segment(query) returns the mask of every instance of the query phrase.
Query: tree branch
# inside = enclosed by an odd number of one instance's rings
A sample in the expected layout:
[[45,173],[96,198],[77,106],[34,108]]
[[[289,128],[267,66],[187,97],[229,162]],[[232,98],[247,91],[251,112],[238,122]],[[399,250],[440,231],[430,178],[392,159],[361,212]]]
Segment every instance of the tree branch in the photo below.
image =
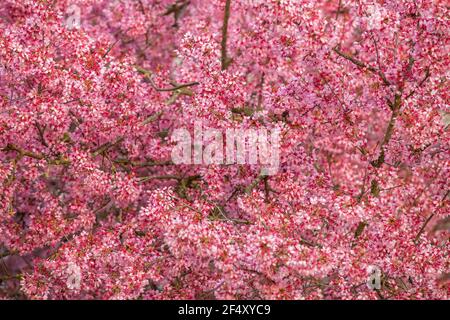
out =
[[380,154],[376,160],[370,162],[374,167],[379,168],[384,162],[385,151],[384,150],[384,146],[389,143],[393,133],[396,119],[399,113],[401,105],[401,94],[396,93],[394,98],[394,102],[389,104],[392,110],[392,112],[391,117],[384,135],[383,139],[381,143],[380,148],[381,149]]
[[[417,87],[418,88],[420,88],[427,80],[430,76],[430,68],[428,67],[425,72],[425,76],[424,77],[420,82]],[[405,99],[407,99],[414,95],[417,89],[415,89],[407,95]]]
[[[423,233],[424,232],[426,227],[431,220],[435,215],[435,213],[432,213],[425,221],[419,231],[414,240],[415,245],[416,244],[419,242],[420,238],[420,237]],[[441,200],[441,204],[442,204],[450,193],[450,191],[449,189]]]
[[145,79],[147,79],[152,87],[157,91],[160,92],[169,92],[174,91],[188,87],[193,86],[201,84],[200,83],[195,81],[182,84],[176,84],[172,83],[173,87],[169,88],[161,88],[157,87],[151,76],[152,76],[152,73],[148,70],[137,65],[134,65],[137,71],[143,75]]
[[152,180],[174,180],[181,181],[182,179],[182,177],[173,175],[158,175],[154,176],[149,176],[141,177],[139,180],[140,184],[141,183]]
[[385,86],[390,86],[391,84],[386,77],[382,71],[371,66],[355,58],[349,54],[342,52],[337,46],[333,48],[333,51],[337,53],[340,56],[344,58],[361,68],[366,69],[377,75],[381,78]]
[[224,14],[224,19],[222,29],[221,53],[221,66],[222,70],[224,70],[228,67],[232,60],[227,55],[227,41],[228,27],[228,23],[230,15],[230,12],[231,0],[226,0],[226,2]]

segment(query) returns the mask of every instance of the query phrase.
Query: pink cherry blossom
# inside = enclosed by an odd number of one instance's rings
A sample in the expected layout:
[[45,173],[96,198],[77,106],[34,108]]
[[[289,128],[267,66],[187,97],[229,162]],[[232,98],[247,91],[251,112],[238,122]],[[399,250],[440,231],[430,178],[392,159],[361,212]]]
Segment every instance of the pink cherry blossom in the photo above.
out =
[[[447,1],[437,0],[318,1],[181,0],[59,0],[53,1],[1,0],[0,9],[0,255],[0,299],[448,299],[450,295],[449,222],[450,155],[449,150],[449,29]],[[228,129],[255,129],[280,130],[280,164],[276,175],[262,175],[260,164],[173,164],[171,157],[174,129],[183,128],[193,133],[196,122],[224,132]],[[367,285],[372,267],[381,270],[380,289],[374,289]]]

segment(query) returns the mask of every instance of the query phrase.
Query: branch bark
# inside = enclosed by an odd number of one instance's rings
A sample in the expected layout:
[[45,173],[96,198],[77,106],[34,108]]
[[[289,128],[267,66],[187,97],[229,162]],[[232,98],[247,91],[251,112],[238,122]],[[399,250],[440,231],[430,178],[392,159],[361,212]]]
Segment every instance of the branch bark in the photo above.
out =
[[384,162],[385,151],[384,148],[386,144],[388,144],[392,136],[394,129],[396,119],[400,111],[401,103],[401,93],[396,93],[394,99],[394,103],[388,102],[388,103],[392,111],[391,117],[386,130],[382,141],[380,145],[380,153],[377,159],[371,162],[372,166],[379,168]]
[[228,23],[230,15],[231,0],[226,0],[226,2],[224,14],[224,19],[222,29],[221,53],[221,66],[222,70],[226,70],[231,62],[233,60],[228,57],[227,52],[227,41],[228,27]]
[[381,70],[369,65],[366,63],[359,60],[355,58],[351,55],[347,53],[342,52],[338,47],[334,47],[333,50],[336,53],[340,56],[351,62],[357,66],[361,68],[366,69],[380,77],[384,85],[389,86],[391,85],[390,81],[387,79],[385,75]]
[[144,76],[144,78],[148,80],[150,84],[156,91],[161,92],[169,92],[174,91],[188,87],[189,87],[201,84],[200,83],[195,81],[181,84],[176,84],[172,83],[173,86],[169,88],[161,88],[157,87],[151,76],[152,74],[150,71],[137,65],[135,65],[136,70]]

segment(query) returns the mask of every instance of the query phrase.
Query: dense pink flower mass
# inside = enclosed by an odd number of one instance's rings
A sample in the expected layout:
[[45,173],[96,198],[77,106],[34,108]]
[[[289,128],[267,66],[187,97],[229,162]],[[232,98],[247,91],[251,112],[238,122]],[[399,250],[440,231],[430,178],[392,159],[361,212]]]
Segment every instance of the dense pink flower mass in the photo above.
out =
[[[444,299],[450,298],[449,220],[450,161],[449,144],[449,10],[447,0],[119,0],[1,0],[0,13],[0,298],[59,299]],[[170,155],[175,144],[171,137],[176,128],[192,129],[196,122],[218,130],[263,128],[280,131],[280,164],[276,175],[262,175],[260,164],[174,164]],[[379,287],[367,286],[371,268],[379,269]]]

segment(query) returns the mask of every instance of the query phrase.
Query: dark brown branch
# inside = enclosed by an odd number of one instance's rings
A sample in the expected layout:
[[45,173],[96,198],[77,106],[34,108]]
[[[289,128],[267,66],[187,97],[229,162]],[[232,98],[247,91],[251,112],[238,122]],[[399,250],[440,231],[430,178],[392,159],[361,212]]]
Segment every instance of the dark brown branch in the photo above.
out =
[[49,164],[58,165],[67,165],[71,162],[69,160],[60,158],[58,159],[48,159],[48,157],[42,154],[35,153],[27,150],[25,150],[17,146],[12,144],[8,144],[2,151],[6,152],[13,151],[18,152],[20,157],[27,157],[32,158],[38,160],[46,160]]
[[139,162],[135,162],[128,159],[114,159],[113,162],[120,164],[126,165],[130,165],[130,166],[139,168],[146,167],[159,166],[163,166],[174,165],[174,164],[171,160],[165,161],[159,161],[161,162],[155,161]]
[[[419,231],[414,240],[414,244],[415,242],[417,244],[419,240],[421,235],[422,235],[425,230],[426,227],[431,220],[435,215],[435,213],[432,213],[425,221]],[[450,190],[447,191],[447,192],[441,200],[441,204],[442,204],[450,193]]]
[[414,244],[415,243],[417,244],[420,238],[420,237],[424,231],[426,227],[433,217],[434,217],[435,213],[432,213],[425,221],[419,231],[414,240]]
[[154,81],[150,78],[149,79],[151,85],[156,91],[161,92],[166,92],[175,91],[184,88],[199,85],[199,82],[192,82],[181,84],[176,85],[170,88],[159,88],[155,85]]
[[390,104],[392,111],[391,117],[384,135],[383,139],[381,143],[380,148],[381,149],[380,154],[376,160],[372,161],[371,162],[372,166],[379,168],[384,162],[385,151],[384,150],[385,145],[388,144],[392,136],[394,130],[395,122],[400,110],[401,104],[401,94],[395,94],[394,102]]
[[[7,144],[5,148],[1,151],[7,152],[14,151],[19,154],[19,159],[22,157],[29,157],[38,160],[46,160],[49,164],[58,165],[70,165],[70,160],[65,159],[61,158],[55,159],[49,159],[47,155],[43,154],[35,153],[21,148],[13,144]],[[91,156],[95,157],[101,154],[104,154],[111,148],[122,142],[125,138],[123,136],[118,138],[113,142],[107,142],[98,147],[91,152]],[[120,164],[124,163],[139,167],[152,166],[165,165],[169,165],[174,164],[170,161],[160,163],[154,162],[133,163],[128,160],[123,161],[117,160],[112,160],[115,162]],[[44,138],[44,133],[45,127],[43,128],[36,122],[36,127],[43,145],[49,147]],[[154,121],[159,118],[163,113],[160,111],[149,117],[140,124],[145,125]]]
[[259,184],[264,177],[263,175],[258,175],[260,176],[256,177],[254,181],[249,185],[245,188],[245,193],[250,194],[255,187]]
[[92,152],[92,156],[94,157],[100,154],[102,154],[112,147],[120,143],[124,140],[124,137],[120,137],[114,142],[108,142],[103,144],[97,148]]
[[300,244],[305,245],[309,247],[314,247],[323,248],[323,246],[319,243],[315,243],[311,241],[307,240],[303,237],[301,237],[300,242],[299,240]]
[[230,12],[231,0],[226,0],[226,2],[224,14],[224,19],[222,29],[221,53],[221,66],[222,70],[228,69],[227,68],[231,62],[231,60],[227,55],[227,43],[228,27],[228,23],[230,15]]
[[148,80],[150,84],[156,91],[161,92],[169,92],[174,91],[188,87],[189,87],[201,84],[198,82],[190,82],[182,84],[176,84],[172,83],[173,87],[169,88],[158,88],[151,77],[152,73],[148,70],[139,66],[135,65],[136,70],[144,76],[144,78]]
[[45,133],[46,126],[43,127],[43,129],[37,121],[35,124],[35,125],[38,131],[39,137],[42,144],[46,147],[48,147],[48,145],[44,137],[44,133]]
[[338,47],[334,47],[333,50],[335,52],[340,56],[344,58],[361,68],[366,69],[373,73],[377,75],[381,78],[385,86],[390,86],[391,84],[386,77],[382,71],[371,66],[355,58],[349,54],[343,52],[338,49]]
[[143,3],[142,0],[138,0],[139,5],[141,12],[145,15],[146,15],[146,11]]
[[263,72],[261,76],[261,80],[259,84],[259,91],[257,104],[257,108],[260,109],[261,109],[263,98],[263,92],[265,77],[265,73]]
[[174,180],[181,181],[183,178],[179,176],[171,175],[159,175],[155,176],[148,176],[140,178],[139,182],[143,183],[144,182],[152,180]]
[[[427,81],[430,76],[430,68],[428,67],[425,72],[425,74],[424,78],[420,81],[417,87],[418,88],[419,88]],[[414,95],[417,89],[414,89],[412,92],[407,95],[405,99],[407,99]]]
[[227,221],[232,222],[238,224],[250,224],[252,223],[248,220],[239,219],[229,218],[222,206],[219,205],[205,198],[205,202],[206,201],[211,204],[214,205],[214,209],[213,207],[212,212],[209,216],[210,220],[214,220]]
[[120,40],[121,39],[117,39],[114,43],[112,43],[110,47],[107,50],[102,57],[104,59],[110,52],[113,48]]
[[338,7],[336,11],[336,15],[335,19],[338,19],[339,15],[341,12],[341,10],[342,0],[339,0]]
[[146,125],[158,119],[163,113],[162,111],[159,111],[154,114],[150,116],[141,123],[141,125]]
[[439,220],[435,225],[432,230],[433,233],[440,231],[444,231],[445,230],[450,231],[450,215],[445,218]]
[[28,151],[21,148],[13,144],[7,144],[7,146],[1,151],[10,152],[8,151],[13,151],[18,152],[20,156],[24,156],[40,160],[44,159],[44,156],[39,154]]
[[165,16],[173,14],[174,16],[174,24],[171,26],[177,28],[178,26],[178,21],[181,16],[187,7],[190,3],[190,1],[183,1],[177,0],[174,4],[168,7],[166,11],[163,15]]

